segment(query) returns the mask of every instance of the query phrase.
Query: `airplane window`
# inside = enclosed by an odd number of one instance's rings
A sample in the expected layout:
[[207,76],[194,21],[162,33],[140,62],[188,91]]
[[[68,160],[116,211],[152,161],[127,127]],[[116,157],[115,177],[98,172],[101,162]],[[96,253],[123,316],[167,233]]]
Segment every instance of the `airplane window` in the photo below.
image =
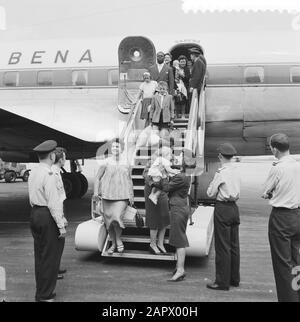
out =
[[290,81],[293,83],[300,83],[300,66],[294,66],[296,67],[292,67],[290,71]]
[[39,71],[37,81],[39,86],[52,86],[53,84],[53,72],[51,71]]
[[70,86],[72,83],[72,71],[70,70],[57,70],[53,71],[53,85],[56,86]]
[[4,74],[4,78],[3,82],[5,86],[10,87],[15,87],[19,85],[19,73],[17,72],[7,72]]
[[211,66],[208,68],[207,75],[207,85],[225,85],[230,84],[234,85],[241,84],[243,76],[241,68],[237,66],[222,66],[214,65],[216,66]]
[[93,86],[108,86],[108,70],[106,69],[90,69],[88,73],[88,85]]
[[256,83],[263,83],[264,81],[264,68],[255,66],[256,67],[249,67],[245,68],[244,75],[246,82],[251,84]]
[[72,85],[75,86],[86,86],[88,82],[88,74],[87,70],[76,70],[72,72]]
[[19,77],[19,86],[24,87],[34,87],[38,84],[36,82],[37,76],[37,72],[35,71],[21,71]]

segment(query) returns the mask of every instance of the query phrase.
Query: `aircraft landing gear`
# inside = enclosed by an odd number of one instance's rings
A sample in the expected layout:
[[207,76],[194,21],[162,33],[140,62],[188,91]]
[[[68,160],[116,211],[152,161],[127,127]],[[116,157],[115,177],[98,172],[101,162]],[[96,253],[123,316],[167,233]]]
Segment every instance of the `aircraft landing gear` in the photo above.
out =
[[68,199],[75,199],[82,198],[86,193],[88,189],[88,182],[86,178],[80,171],[81,171],[79,163],[77,161],[71,160],[71,172],[66,172],[63,168],[62,178],[64,185],[67,198]]

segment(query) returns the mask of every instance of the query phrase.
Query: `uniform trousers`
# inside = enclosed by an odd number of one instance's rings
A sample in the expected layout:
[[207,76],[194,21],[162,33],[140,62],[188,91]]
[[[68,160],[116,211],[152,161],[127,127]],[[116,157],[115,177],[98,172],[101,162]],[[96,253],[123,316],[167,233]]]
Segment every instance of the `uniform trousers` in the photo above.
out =
[[270,244],[273,268],[275,278],[278,301],[281,302],[300,302],[300,291],[294,290],[292,286],[293,280],[296,277],[292,274],[293,268],[300,266],[300,209],[276,208],[273,207],[269,221],[269,240]]
[[50,298],[53,293],[56,286],[57,278],[64,242],[59,239],[59,231],[57,226],[47,207],[42,207],[34,206],[31,211],[30,224],[32,235],[34,239],[35,274],[36,284],[36,300],[46,299]]
[[239,227],[240,221],[238,208],[235,202],[223,202],[217,201],[215,206],[214,215],[215,246],[215,254],[216,276],[215,283],[223,287],[228,287],[231,285],[239,284],[240,280],[240,255],[239,232]]

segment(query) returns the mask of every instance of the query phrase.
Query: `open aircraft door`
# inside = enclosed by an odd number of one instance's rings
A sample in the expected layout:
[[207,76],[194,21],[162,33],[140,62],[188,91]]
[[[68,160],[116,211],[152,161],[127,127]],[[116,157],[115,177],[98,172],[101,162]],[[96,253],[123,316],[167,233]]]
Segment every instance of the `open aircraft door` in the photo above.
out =
[[127,37],[121,41],[118,52],[119,62],[119,79],[118,102],[118,108],[123,113],[129,113],[136,100],[136,96],[139,90],[139,86],[143,81],[143,73],[148,70],[149,67],[155,63],[156,59],[156,51],[152,41],[144,37],[138,36]]

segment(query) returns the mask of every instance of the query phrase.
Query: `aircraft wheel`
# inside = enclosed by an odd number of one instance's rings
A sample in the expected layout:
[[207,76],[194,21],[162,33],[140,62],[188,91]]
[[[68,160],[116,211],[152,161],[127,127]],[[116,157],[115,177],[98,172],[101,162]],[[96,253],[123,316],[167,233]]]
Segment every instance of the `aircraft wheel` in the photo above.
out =
[[81,184],[81,188],[79,196],[81,198],[85,195],[88,190],[88,181],[87,179],[82,173],[78,172],[76,174],[80,180]]
[[13,171],[9,171],[5,173],[4,176],[5,182],[10,183],[15,182],[17,177],[16,173]]
[[28,182],[29,175],[29,171],[28,170],[26,171],[25,172],[22,178],[23,182]]
[[63,173],[62,176],[63,181],[66,194],[66,197],[69,199],[75,199],[80,197],[81,187],[81,182],[78,176],[74,173]]

